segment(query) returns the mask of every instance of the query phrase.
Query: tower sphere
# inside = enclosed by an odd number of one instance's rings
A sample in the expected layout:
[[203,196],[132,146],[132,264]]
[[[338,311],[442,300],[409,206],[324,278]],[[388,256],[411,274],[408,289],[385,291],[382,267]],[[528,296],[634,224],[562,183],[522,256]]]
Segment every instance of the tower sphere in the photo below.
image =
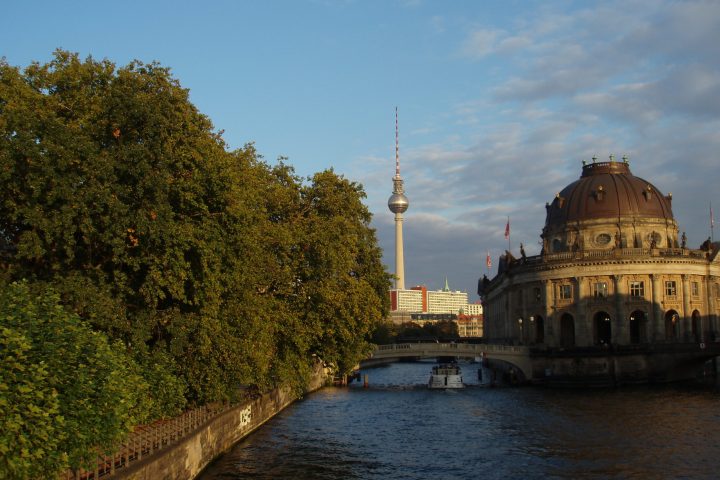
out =
[[390,196],[388,202],[388,206],[391,212],[396,213],[403,213],[408,209],[409,205],[408,198],[404,194],[400,193],[395,193]]

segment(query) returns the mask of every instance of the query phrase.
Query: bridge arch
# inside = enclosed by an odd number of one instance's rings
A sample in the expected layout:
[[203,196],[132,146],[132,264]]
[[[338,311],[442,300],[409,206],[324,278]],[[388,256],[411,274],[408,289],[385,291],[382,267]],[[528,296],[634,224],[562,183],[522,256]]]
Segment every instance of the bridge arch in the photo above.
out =
[[378,345],[371,356],[360,363],[361,368],[365,368],[411,358],[415,359],[445,357],[470,358],[481,358],[506,362],[516,368],[528,380],[532,378],[532,365],[529,354],[529,348],[525,346],[478,344],[450,343],[406,343],[402,344]]

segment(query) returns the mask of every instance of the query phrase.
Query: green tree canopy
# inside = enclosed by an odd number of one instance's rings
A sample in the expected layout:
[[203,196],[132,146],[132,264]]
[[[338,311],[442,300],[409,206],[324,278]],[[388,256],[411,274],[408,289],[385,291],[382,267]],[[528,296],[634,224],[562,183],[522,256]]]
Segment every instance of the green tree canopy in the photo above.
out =
[[289,381],[301,386],[315,355],[348,370],[367,352],[370,330],[387,314],[389,278],[385,273],[361,186],[328,170],[304,181],[284,162],[269,166],[250,144],[231,153],[207,117],[198,112],[167,67],[135,61],[124,67],[58,50],[51,62],[21,69],[0,62],[0,284],[24,279],[40,288],[53,287],[63,304],[98,331],[123,344],[140,366],[148,388],[148,407],[154,417],[172,415],[187,405],[235,398],[241,385],[264,389]]

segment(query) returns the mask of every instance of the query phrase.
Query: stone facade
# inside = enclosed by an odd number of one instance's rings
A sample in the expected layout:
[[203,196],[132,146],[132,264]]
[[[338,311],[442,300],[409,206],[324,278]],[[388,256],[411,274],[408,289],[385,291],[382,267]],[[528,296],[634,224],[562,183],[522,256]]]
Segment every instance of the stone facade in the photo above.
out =
[[485,335],[491,343],[543,344],[555,347],[587,346],[608,344],[625,345],[652,343],[695,342],[714,341],[716,336],[720,287],[720,267],[714,254],[700,250],[678,249],[633,249],[602,252],[592,250],[566,254],[553,254],[527,258],[525,262],[514,265],[494,279],[485,295]]
[[585,164],[581,179],[569,185],[546,205],[547,219],[542,233],[543,249],[541,255],[515,259],[508,252],[501,260],[498,275],[481,286],[485,315],[485,336],[490,343],[510,343],[562,348],[618,346],[681,343],[703,344],[716,339],[720,309],[720,262],[717,258],[717,251],[708,241],[699,249],[688,249],[684,237],[678,238],[678,227],[671,210],[671,196],[664,196],[651,184],[631,174],[627,162],[610,162]]

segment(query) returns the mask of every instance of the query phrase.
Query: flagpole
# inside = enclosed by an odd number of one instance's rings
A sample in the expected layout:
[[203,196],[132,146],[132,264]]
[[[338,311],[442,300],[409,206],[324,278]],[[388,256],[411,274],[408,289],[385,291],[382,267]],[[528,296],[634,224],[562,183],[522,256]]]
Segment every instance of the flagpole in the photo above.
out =
[[710,218],[711,238],[711,242],[715,243],[714,242],[714,222],[712,206],[712,202],[710,200]]
[[506,230],[508,242],[508,252],[512,251],[511,250],[510,231],[510,226],[509,215],[507,218],[507,226]]

